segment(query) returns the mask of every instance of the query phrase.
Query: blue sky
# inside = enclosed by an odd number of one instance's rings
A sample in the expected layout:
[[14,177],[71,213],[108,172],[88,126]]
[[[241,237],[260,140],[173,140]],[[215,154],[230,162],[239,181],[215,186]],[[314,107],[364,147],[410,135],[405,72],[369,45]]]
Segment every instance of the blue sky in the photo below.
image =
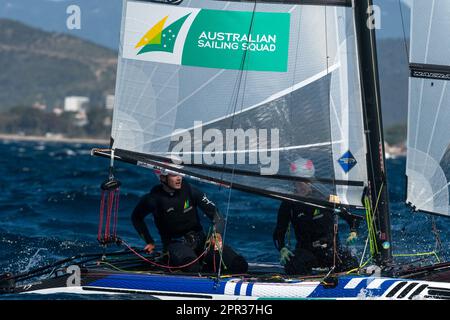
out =
[[[71,34],[94,42],[113,49],[117,49],[119,43],[120,33],[120,25],[122,5],[122,0],[0,0],[0,18],[7,18],[17,20],[25,23],[29,25],[43,29],[47,31],[53,31]],[[374,0],[375,4],[380,6],[382,14],[381,28],[378,32],[379,38],[399,38],[403,37],[403,32],[399,4],[399,0]],[[82,30],[68,30],[66,26],[67,15],[66,10],[69,5],[77,5],[81,8]],[[407,9],[404,16],[410,16]],[[409,21],[406,21],[407,29]],[[408,2],[412,0],[401,0]],[[409,34],[408,29],[405,34]]]

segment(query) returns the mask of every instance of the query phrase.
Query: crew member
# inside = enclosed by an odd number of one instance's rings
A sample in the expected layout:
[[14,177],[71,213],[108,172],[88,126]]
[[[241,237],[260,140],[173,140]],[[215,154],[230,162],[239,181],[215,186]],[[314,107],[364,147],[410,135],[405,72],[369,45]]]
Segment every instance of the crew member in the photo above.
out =
[[[175,267],[188,265],[181,270],[188,272],[215,272],[219,267],[221,250],[223,266],[222,270],[226,273],[238,274],[247,272],[248,265],[245,259],[230,247],[222,244],[222,236],[224,225],[224,220],[214,203],[210,201],[205,194],[182,179],[180,175],[170,174],[164,169],[157,173],[161,183],[153,188],[150,192],[142,197],[132,214],[132,221],[136,230],[146,243],[144,250],[150,254],[155,248],[155,242],[143,219],[152,212],[154,222],[160,234],[164,252],[168,254],[168,264]],[[213,223],[215,231],[209,240],[205,234],[199,218],[198,208],[200,208]],[[209,245],[209,241],[213,242],[206,254],[201,259],[197,258],[203,254]]]
[[[280,252],[280,262],[285,268],[287,274],[307,275],[311,273],[313,268],[331,268],[334,264],[336,272],[352,269],[358,266],[358,262],[349,251],[339,246],[338,235],[334,232],[335,218],[336,213],[350,225],[350,234],[347,240],[348,244],[354,242],[357,236],[356,230],[359,222],[357,218],[350,214],[344,209],[336,210],[312,207],[299,202],[283,201],[279,208],[276,227],[273,234],[275,246]],[[290,165],[290,171],[292,175],[307,178],[313,178],[315,170],[312,161],[301,158]],[[296,181],[296,192],[303,197],[313,198],[314,193],[311,183]],[[293,228],[296,239],[296,246],[294,252],[290,251],[285,244],[285,236],[290,223]]]

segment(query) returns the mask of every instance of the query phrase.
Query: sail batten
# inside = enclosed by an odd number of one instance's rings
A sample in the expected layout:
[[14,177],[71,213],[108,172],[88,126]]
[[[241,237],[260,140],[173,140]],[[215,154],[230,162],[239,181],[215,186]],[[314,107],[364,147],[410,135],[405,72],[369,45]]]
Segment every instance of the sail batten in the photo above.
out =
[[450,80],[450,65],[437,65],[425,64],[411,63],[410,65],[411,77],[418,78],[430,79],[443,80]]

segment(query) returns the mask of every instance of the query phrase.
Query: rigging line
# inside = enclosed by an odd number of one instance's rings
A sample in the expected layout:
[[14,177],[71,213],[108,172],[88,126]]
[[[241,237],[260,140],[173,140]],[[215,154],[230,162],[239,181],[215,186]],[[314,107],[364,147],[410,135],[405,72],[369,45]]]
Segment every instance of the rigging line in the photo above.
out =
[[[333,225],[333,265],[332,270],[336,269],[336,262],[339,257],[337,255],[337,246],[338,218],[336,211],[336,204],[333,200],[334,227]],[[325,5],[324,10],[324,20],[325,44],[326,66],[327,74],[329,74],[329,59],[328,34],[327,8]],[[331,75],[327,88],[327,105],[330,109],[331,81]],[[328,119],[329,120],[330,132],[331,133],[332,124],[331,121],[331,114]],[[335,182],[335,174],[333,171],[332,181],[333,179],[333,185],[336,189]],[[331,150],[332,158],[333,156],[333,151]],[[332,141],[332,137],[330,133],[330,138]],[[334,165],[333,168],[334,170]]]
[[359,267],[353,269],[346,272],[345,273],[346,275],[350,274],[354,272],[359,272],[359,270],[366,266],[372,259],[373,258],[368,258],[363,264],[361,260],[361,262]]
[[[233,88],[232,92],[231,90],[230,101],[226,111],[228,115],[233,109],[232,104],[233,106],[232,100],[233,102],[234,93],[237,92],[238,88],[238,81],[235,81]],[[226,2],[225,5],[222,10],[227,10],[228,8],[231,4],[231,2]],[[194,128],[200,127],[202,126],[195,126],[194,124]],[[240,71],[236,74],[240,75]],[[224,71],[223,69],[222,71]],[[238,78],[237,76],[236,78]],[[220,188],[219,189],[220,191]]]
[[370,248],[371,256],[374,257],[374,255],[378,253],[375,228],[371,202],[371,198],[369,196],[365,196],[364,198],[364,202],[366,213],[366,221],[368,229],[368,236],[370,240],[369,245],[370,243]]
[[124,241],[122,240],[123,245],[135,255],[141,259],[142,260],[150,264],[160,268],[169,269],[170,272],[172,268],[173,269],[182,269],[190,266],[196,263],[202,258],[206,255],[210,248],[209,247],[204,250],[198,257],[193,260],[189,262],[184,264],[185,265],[175,266],[165,265],[157,263],[146,258],[135,250],[128,244]]
[[[425,83],[425,79],[422,79],[422,83],[420,96],[419,103],[419,109],[417,113],[417,119],[415,129],[416,129],[415,140],[414,149],[418,148],[417,147],[417,143],[419,131],[420,124],[419,120],[422,112],[423,100],[423,94]],[[435,0],[432,0],[432,5],[430,17],[430,21],[428,30],[427,41],[425,49],[425,54],[424,63],[426,64],[428,60],[429,46],[430,41],[431,37],[431,33],[433,20],[435,5]],[[414,163],[416,157],[414,157]],[[414,6],[413,9],[414,11]]]
[[370,210],[370,212],[368,216],[367,217],[368,221],[370,218],[370,224],[368,222],[368,225],[370,225],[369,232],[370,233],[372,234],[372,240],[371,244],[375,253],[378,253],[377,237],[376,234],[378,230],[376,229],[376,225],[373,219],[377,213],[378,207],[378,203],[380,199],[381,193],[384,187],[384,182],[382,182],[381,185],[380,190],[378,193],[377,200],[375,204],[375,208],[373,211],[371,205],[372,207],[371,199],[367,199],[368,203],[367,206]]
[[[242,105],[239,112],[236,112],[239,99],[240,90],[242,81],[244,74],[245,61],[248,51],[245,51],[242,56],[240,65],[231,95],[230,102],[226,110],[227,115],[214,120],[209,121],[205,123],[201,123],[200,125],[194,125],[194,130],[197,128],[202,128],[209,124],[216,122],[223,118],[225,120],[231,119],[230,128],[233,128],[234,124],[235,115],[238,113],[242,113],[243,111],[242,107],[244,102],[244,93],[242,99]],[[220,176],[220,180],[223,180],[225,173],[225,168],[226,164],[225,161],[222,165],[222,169],[223,171]],[[250,35],[253,21],[254,12],[253,10],[252,17],[250,22],[249,31],[247,35]],[[248,73],[245,73],[244,87],[243,91],[245,92],[245,86]],[[232,172],[232,179],[234,175],[234,166]],[[219,191],[221,191],[222,186],[219,186]],[[231,191],[232,185],[231,183],[230,188],[230,193]],[[254,7],[255,9],[256,2]],[[220,263],[219,268],[220,268]]]
[[[225,243],[225,238],[227,229],[228,221],[230,207],[233,182],[234,178],[234,171],[236,163],[233,164],[233,169],[230,181],[230,187],[229,192],[226,212],[225,219],[226,219],[223,232],[222,239],[222,245],[226,244]],[[255,0],[251,19],[248,33],[248,37],[252,33],[255,16],[257,4],[257,0]],[[242,58],[241,65],[241,76],[239,81],[241,83],[244,72],[245,64],[247,56],[247,51],[245,51]],[[217,274],[218,278],[220,278],[222,269],[223,257],[223,252],[222,250],[219,252],[220,258],[219,266]],[[237,107],[239,96],[240,87],[240,83],[239,83],[236,99],[236,103],[234,107],[233,115],[235,112]],[[233,116],[231,120],[231,129],[234,125],[234,121],[235,117]],[[246,81],[246,77],[245,76],[243,91],[243,95],[244,97]],[[241,109],[244,102],[242,101]]]
[[[231,97],[232,97],[231,101],[227,109],[227,113],[232,115],[224,118],[225,120],[231,120],[230,127],[232,129],[234,125],[235,114],[242,112],[242,106],[240,111],[236,112],[239,101],[240,90],[242,82],[244,75],[244,64],[246,53],[244,53],[242,57],[239,72],[235,82]],[[224,162],[222,166],[223,173],[220,175],[220,179],[223,180],[226,163]],[[193,127],[195,128],[202,128],[209,123],[204,124],[199,125]],[[246,81],[244,81],[244,92],[245,90],[245,85]],[[244,93],[242,99],[242,105],[244,99]],[[234,175],[234,167],[232,173]],[[214,124],[214,121],[209,122]],[[219,192],[221,189],[219,186]],[[236,149],[236,153],[238,153],[237,151]]]
[[[327,70],[324,70],[296,84],[292,87],[283,90],[275,93],[264,100],[258,103],[247,108],[241,110],[237,112],[220,117],[207,122],[205,122],[200,125],[196,125],[186,129],[179,130],[176,134],[181,134],[213,123],[231,118],[237,115],[251,110],[269,103],[286,95],[293,91],[300,89],[328,75]],[[148,144],[173,137],[173,132],[172,134],[161,137],[144,142],[133,146],[133,148],[137,148],[147,144]],[[333,72],[340,67],[339,63],[329,66],[329,72]],[[226,70],[221,70],[220,73],[224,72]],[[218,73],[215,77],[219,76]],[[208,81],[214,80],[213,78]]]
[[430,252],[417,253],[409,254],[393,254],[393,256],[398,257],[411,257],[426,256],[433,255],[437,260],[440,264],[441,261],[439,257],[435,251]]
[[382,182],[379,193],[378,194],[377,199],[373,213],[376,215],[377,213],[379,201],[382,191],[384,187],[384,182]]
[[360,261],[358,270],[359,269],[363,267],[363,262],[367,249],[369,242],[369,233],[368,236],[366,239],[364,248]]
[[403,11],[402,6],[401,0],[398,0],[399,7],[401,18],[403,34],[403,37],[406,54],[406,61],[409,61],[409,51],[406,34],[404,19]]

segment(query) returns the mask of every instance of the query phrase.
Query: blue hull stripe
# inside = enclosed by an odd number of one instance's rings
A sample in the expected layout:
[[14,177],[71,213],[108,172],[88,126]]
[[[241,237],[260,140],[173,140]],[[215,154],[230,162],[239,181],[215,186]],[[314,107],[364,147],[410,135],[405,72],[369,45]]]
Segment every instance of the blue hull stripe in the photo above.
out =
[[246,296],[250,296],[252,295],[252,291],[254,284],[255,283],[249,283],[246,289]]
[[[101,279],[91,282],[87,286],[106,288],[115,288],[119,289],[187,293],[210,294],[225,295],[225,285],[229,280],[222,280],[218,282],[209,278],[203,278],[183,276],[170,276],[146,274],[110,274]],[[326,288],[319,284],[307,298],[355,298],[360,295],[377,297],[383,295],[390,286],[398,281],[405,281],[405,279],[386,279],[380,283],[379,287],[367,289],[367,287],[375,278],[359,277],[348,277],[340,277],[337,286],[333,288]],[[245,292],[245,296],[252,296],[255,282],[248,283]],[[233,295],[240,296],[243,281],[238,281],[235,286]],[[346,287],[351,280],[356,278],[360,278],[362,280],[355,283],[356,287],[350,286]],[[273,284],[279,286],[280,283]]]
[[338,285],[334,288],[325,288],[324,286],[320,285],[307,297],[312,298],[355,298],[360,295],[364,295],[366,297],[378,297],[383,295],[390,286],[398,280],[391,279],[387,279],[381,284],[379,288],[366,289],[369,284],[375,279],[373,278],[365,278],[354,288],[345,288],[352,278],[343,278],[339,280]]
[[164,291],[190,293],[219,294],[224,294],[226,281],[217,282],[211,279],[205,278],[200,278],[176,276],[143,275],[130,274],[113,274],[92,282],[87,285],[91,286],[109,288],[116,288],[133,290]]
[[242,281],[240,281],[236,284],[235,288],[234,293],[234,295],[240,295],[240,290],[242,285]]

